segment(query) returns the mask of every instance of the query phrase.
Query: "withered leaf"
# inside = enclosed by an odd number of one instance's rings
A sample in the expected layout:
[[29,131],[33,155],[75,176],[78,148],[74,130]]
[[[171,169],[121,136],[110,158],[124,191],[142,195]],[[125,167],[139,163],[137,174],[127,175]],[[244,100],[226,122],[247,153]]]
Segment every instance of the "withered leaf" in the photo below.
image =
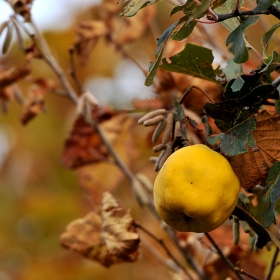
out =
[[116,256],[109,253],[107,247],[105,243],[102,239],[100,234],[102,225],[102,220],[100,215],[93,211],[88,214],[83,218],[78,219],[70,223],[67,227],[65,232],[60,236],[61,245],[68,249],[76,252],[80,254],[85,257],[98,262],[105,267],[109,267],[114,264],[126,261]]
[[151,111],[157,109],[163,108],[163,103],[159,98],[149,99],[140,99],[136,98],[132,100],[132,103],[135,108],[141,110]]
[[140,39],[155,16],[156,12],[155,6],[149,6],[142,10],[135,16],[131,18],[122,18],[123,21],[121,30],[119,30],[119,28],[118,24],[112,21],[111,24],[113,32],[116,33],[116,43],[119,45],[123,45],[129,43],[131,43],[139,39]]
[[[109,156],[107,149],[102,140],[94,128],[88,124],[85,120],[83,116],[79,116],[76,120],[73,125],[72,131],[66,140],[64,149],[62,157],[63,164],[68,168],[76,168],[87,164],[100,162],[108,160]],[[128,117],[126,115],[118,113],[108,107],[98,107],[93,110],[92,113],[93,118],[98,122],[103,130],[106,134],[108,140],[112,143],[118,136],[122,129],[122,125]]]
[[21,120],[22,124],[25,125],[36,116],[45,110],[45,102],[44,97],[46,93],[52,90],[56,87],[56,83],[52,80],[42,79],[35,79],[34,82],[35,84],[29,89],[27,98],[23,114],[22,113]]
[[17,66],[15,65],[6,70],[0,70],[0,88],[1,88],[5,87],[14,83],[18,80],[26,76],[31,72],[31,68],[28,66]]
[[31,18],[30,10],[33,0],[16,0],[18,1],[13,1],[13,2],[12,6],[15,12],[16,13],[20,15],[24,18],[26,22],[30,22]]
[[104,192],[103,197],[102,203],[103,207],[102,208],[102,236],[109,250],[110,254],[117,256],[125,260],[134,260],[137,255],[139,243],[140,241],[139,236],[134,225],[134,221],[129,211],[121,207],[112,195],[108,192]]
[[90,53],[95,45],[98,39],[99,38],[108,34],[109,30],[104,21],[98,20],[86,20],[81,22],[78,26],[77,33],[76,31],[77,37],[76,41],[74,45],[78,55],[82,63],[86,62],[88,58]]
[[257,120],[257,126],[256,130],[252,132],[256,142],[256,146],[252,148],[248,147],[248,152],[231,158],[231,164],[234,170],[240,181],[242,187],[247,189],[253,187],[258,184],[260,184],[267,179],[268,173],[270,168],[276,161],[280,160],[280,114],[275,114],[271,116],[267,111],[263,111],[258,113],[256,118]]
[[[266,264],[260,260],[257,252],[252,252],[250,247],[248,235],[244,231],[240,231],[240,241],[237,246],[233,244],[232,226],[228,224],[224,224],[224,225],[211,232],[211,236],[216,242],[226,257],[235,265],[239,263],[240,267],[252,275],[259,279],[264,279]],[[177,235],[181,246],[190,253],[193,258],[202,265],[206,280],[228,279],[226,278],[237,279],[236,277],[229,267],[212,248],[213,247],[209,240],[203,236],[192,233],[186,233],[178,232]]]
[[[126,245],[123,250],[114,250],[114,246],[108,247],[108,235],[104,241],[103,233],[104,231],[104,226],[107,227],[106,223],[104,224],[103,218],[97,212],[93,211],[83,218],[75,220],[68,225],[65,231],[60,237],[61,245],[68,249],[76,252],[87,258],[98,262],[105,267],[110,267],[111,265],[123,262],[132,262],[137,260],[138,254],[138,247],[139,241],[138,234],[130,228],[125,229],[128,233],[130,229],[132,234],[137,235],[137,247],[135,243],[131,243],[123,241]],[[118,208],[119,213],[129,213],[119,206],[113,198],[106,201],[104,206],[107,210],[107,205],[109,208],[113,207],[113,209]],[[109,194],[107,193],[105,197]]]

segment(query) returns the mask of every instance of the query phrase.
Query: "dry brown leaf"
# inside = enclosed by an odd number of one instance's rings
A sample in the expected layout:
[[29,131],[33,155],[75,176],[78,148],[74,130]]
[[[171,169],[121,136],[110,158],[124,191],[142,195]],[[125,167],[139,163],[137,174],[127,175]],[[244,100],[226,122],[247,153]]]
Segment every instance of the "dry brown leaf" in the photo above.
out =
[[[108,160],[109,156],[107,149],[95,129],[86,122],[83,117],[78,117],[74,124],[71,132],[65,143],[64,151],[62,157],[63,164],[68,168],[76,168],[87,164],[100,162]],[[107,140],[113,145],[123,130],[131,128],[132,123],[132,119],[126,115],[119,112],[114,111],[108,107],[98,107],[92,111],[92,115],[95,120],[97,120],[106,136]]]
[[156,12],[156,8],[154,4],[150,6],[146,7],[138,12],[136,16],[132,17],[122,17],[119,27],[119,18],[111,18],[108,24],[111,28],[111,29],[114,34],[113,36],[117,45],[121,46],[126,44],[131,43],[141,38],[152,20],[155,16]]
[[256,147],[252,148],[248,148],[248,152],[247,153],[236,156],[231,159],[231,164],[234,170],[240,181],[242,187],[247,189],[261,183],[266,180],[270,168],[276,161],[280,160],[280,115],[277,114],[271,115],[266,111],[261,111],[257,116],[257,126],[256,130],[252,132],[254,137],[256,141]]
[[15,66],[11,66],[9,69],[5,70],[0,70],[0,88],[3,88],[14,83],[20,79],[21,79],[26,76],[31,72],[31,68],[28,66],[19,66],[13,65]]
[[[108,212],[113,211],[114,214],[110,213],[112,217],[116,214],[121,214],[122,218],[118,216],[112,219],[124,219],[126,222],[130,219],[130,223],[126,223],[127,228],[124,227],[128,234],[122,233],[120,238],[113,235],[113,238],[119,238],[118,245],[122,242],[124,246],[118,246],[118,250],[115,250],[117,246],[112,246],[112,242],[108,240],[112,235],[103,238],[104,233],[104,229],[108,228],[108,221],[113,217],[105,218],[105,219],[102,217],[94,211],[90,213],[83,218],[74,221],[69,224],[60,239],[63,246],[82,255],[83,256],[98,262],[104,266],[108,267],[114,264],[125,262],[133,262],[137,260],[139,239],[138,234],[134,232],[133,227],[128,226],[133,222],[132,218],[127,218],[128,211],[120,207],[114,199],[105,200],[105,204],[104,206]],[[131,236],[133,233],[134,242],[132,242]],[[105,197],[109,195],[106,193]],[[126,238],[120,239],[125,236]]]
[[79,23],[78,28],[76,33],[77,35],[77,39],[74,45],[81,62],[81,63],[85,63],[87,60],[90,54],[98,39],[99,38],[108,34],[109,30],[104,21],[98,20],[86,20]]
[[134,224],[134,221],[129,211],[121,207],[115,199],[108,191],[103,194],[102,207],[102,236],[108,248],[110,254],[117,256],[122,259],[129,261],[130,260],[132,261],[136,259],[138,255],[138,249],[140,240]]
[[15,0],[17,1],[12,1],[12,6],[15,12],[20,15],[26,20],[24,21],[30,22],[31,18],[30,10],[33,0]]
[[[222,96],[222,92],[215,83],[191,76],[180,73],[172,72],[167,71],[163,69],[158,69],[156,76],[159,84],[157,88],[157,92],[164,104],[164,108],[169,109],[170,105],[172,105],[174,101],[174,94],[176,92],[178,100],[186,90],[187,90],[189,86],[194,86],[199,88],[209,96],[213,100],[217,102],[221,100]],[[199,89],[193,88],[188,94],[184,100],[184,106],[188,109],[193,111],[200,116],[203,114],[203,106],[210,100]],[[184,49],[186,41],[177,41],[171,40],[167,42],[165,47],[164,56],[168,58],[175,55]],[[202,45],[195,40],[191,41],[197,45]]]
[[70,250],[78,253],[85,257],[98,262],[105,267],[109,267],[114,264],[126,261],[116,256],[109,253],[107,247],[105,243],[102,239],[100,233],[101,233],[102,221],[101,216],[95,212],[91,212],[83,218],[75,220],[68,225],[65,232],[61,236],[61,245]]
[[[259,279],[263,279],[265,271],[265,264],[259,260],[257,252],[252,252],[249,243],[249,239],[248,234],[246,234],[240,229],[240,241],[238,245],[233,245],[232,226],[226,224],[211,232],[211,236],[222,250],[226,257],[236,266],[237,262],[242,269]],[[199,235],[192,233],[177,233],[182,247],[189,251],[192,256],[200,263],[208,280],[219,280],[228,278],[237,279],[235,275],[215,251],[209,250],[213,247],[206,237],[203,237],[202,242],[198,237]]]
[[25,106],[24,111],[21,117],[21,123],[25,125],[36,116],[45,110],[45,102],[44,97],[46,93],[52,90],[56,87],[56,83],[52,80],[42,79],[38,79],[34,80],[34,82],[36,84],[32,85],[32,86],[28,92],[28,96],[27,97]]
[[139,110],[144,110],[149,111],[157,109],[163,108],[163,103],[159,98],[149,99],[140,99],[136,98],[132,100],[132,103],[135,108]]
[[11,101],[14,97],[14,92],[12,87],[11,86],[7,86],[3,88],[0,88],[0,100],[7,101]]

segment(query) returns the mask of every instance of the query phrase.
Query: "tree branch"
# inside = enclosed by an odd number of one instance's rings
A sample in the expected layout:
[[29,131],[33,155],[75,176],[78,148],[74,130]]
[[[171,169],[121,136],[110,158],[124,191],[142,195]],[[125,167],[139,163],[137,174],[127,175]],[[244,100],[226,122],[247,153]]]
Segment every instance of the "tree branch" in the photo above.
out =
[[267,275],[266,280],[270,280],[274,271],[274,270],[276,266],[276,261],[279,253],[279,249],[280,248],[276,247],[273,257],[272,261],[271,262],[269,270]]
[[160,244],[160,245],[164,250],[170,259],[172,259],[177,266],[190,278],[188,279],[194,280],[192,276],[190,274],[186,269],[184,266],[182,266],[172,254],[169,250],[167,246],[165,244],[162,239],[160,239],[157,237],[152,233],[142,226],[141,224],[135,223],[135,226],[144,232],[148,235],[158,243]]
[[78,99],[78,97],[75,91],[72,86],[67,79],[62,69],[53,56],[41,32],[33,21],[31,21],[31,24],[35,32],[37,38],[42,48],[42,53],[44,57],[45,60],[57,75],[66,91],[70,99],[75,103],[77,103]]
[[217,252],[220,256],[230,268],[236,275],[239,280],[245,280],[235,268],[233,264],[230,261],[224,254],[220,248],[213,239],[209,233],[205,233],[206,236],[215,248],[217,251]]

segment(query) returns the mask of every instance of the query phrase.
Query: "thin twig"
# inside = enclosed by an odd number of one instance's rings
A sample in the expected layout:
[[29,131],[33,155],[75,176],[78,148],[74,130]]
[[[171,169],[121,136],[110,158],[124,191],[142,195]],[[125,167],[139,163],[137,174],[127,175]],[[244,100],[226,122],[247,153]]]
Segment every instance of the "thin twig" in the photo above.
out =
[[140,229],[148,235],[158,243],[159,243],[166,253],[175,263],[178,267],[180,267],[189,278],[189,279],[193,280],[193,278],[183,265],[178,262],[178,261],[172,254],[168,248],[165,244],[162,239],[160,239],[157,237],[152,233],[141,225],[137,223],[133,224],[138,228]]
[[193,258],[192,256],[187,250],[183,249],[179,243],[178,239],[175,234],[174,230],[169,227],[168,226],[167,231],[168,233],[171,238],[174,242],[177,247],[181,253],[187,261],[196,272],[199,276],[201,280],[207,280],[203,272],[199,267],[196,262]]
[[276,246],[272,261],[271,262],[269,270],[267,275],[266,280],[270,280],[274,271],[274,270],[276,266],[276,262],[279,252],[279,248],[277,247]]
[[71,68],[71,72],[70,72],[73,79],[75,83],[78,90],[79,94],[82,94],[82,88],[81,83],[80,83],[77,75],[75,62],[74,57],[75,48],[74,47],[70,47],[69,50],[70,62]]
[[239,273],[244,275],[251,279],[255,280],[259,280],[259,279],[249,274],[244,270],[240,268],[236,267],[235,266],[235,270],[239,272]]
[[148,71],[143,68],[143,67],[135,58],[128,54],[128,53],[124,48],[119,45],[117,45],[113,42],[112,42],[114,45],[116,49],[123,57],[128,59],[130,60],[141,70],[145,77],[148,75]]
[[205,235],[209,240],[215,248],[217,251],[219,255],[225,262],[236,275],[237,276],[239,280],[244,280],[244,279],[240,274],[238,271],[237,272],[234,266],[230,261],[224,254],[220,248],[213,239],[209,233],[205,233]]
[[32,22],[31,20],[31,24],[34,29],[37,38],[42,48],[42,53],[44,57],[45,60],[57,75],[70,98],[74,103],[77,103],[78,99],[78,97],[75,91],[72,86],[68,81],[62,69],[53,56],[41,32],[37,27],[33,20]]
[[192,85],[194,86],[189,86],[181,98],[179,102],[181,104],[183,103],[184,99],[191,90],[192,92],[192,89],[196,89],[200,91],[202,94],[206,96],[211,103],[215,103],[215,101],[205,92],[200,88],[196,86]]

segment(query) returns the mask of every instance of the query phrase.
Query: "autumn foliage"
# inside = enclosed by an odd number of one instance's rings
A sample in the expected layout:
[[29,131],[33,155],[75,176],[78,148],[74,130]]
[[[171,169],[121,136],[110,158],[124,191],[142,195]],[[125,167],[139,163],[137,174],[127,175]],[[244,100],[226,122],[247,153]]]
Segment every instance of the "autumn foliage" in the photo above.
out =
[[[49,137],[45,135],[40,138],[40,132],[52,129],[51,125],[38,125],[41,130],[32,129],[32,143],[37,140],[40,152],[53,140],[56,149],[36,164],[36,152],[34,148],[32,165],[22,163],[18,169],[16,163],[23,153],[10,151],[0,174],[12,174],[11,182],[17,178],[29,178],[26,184],[40,185],[42,176],[49,177],[49,170],[61,169],[76,180],[73,185],[83,200],[79,219],[74,215],[62,222],[65,229],[56,234],[63,248],[61,263],[76,262],[86,258],[106,271],[108,277],[115,278],[107,268],[125,267],[115,279],[126,279],[123,272],[133,266],[137,267],[136,279],[210,280],[235,279],[277,279],[278,254],[280,246],[279,237],[280,157],[279,148],[280,141],[279,76],[280,60],[277,35],[280,17],[280,7],[277,1],[264,1],[214,0],[170,1],[166,3],[155,3],[158,1],[134,0],[119,2],[105,0],[79,15],[71,31],[71,41],[67,36],[67,46],[52,33],[47,41],[32,19],[32,0],[5,1],[15,14],[0,25],[1,46],[0,97],[4,114],[1,121],[16,113],[17,121],[13,126],[23,125],[25,130],[52,116],[59,129]],[[241,187],[237,205],[226,223],[210,233],[201,234],[177,232],[163,223],[156,212],[153,200],[153,183],[156,175],[168,157],[177,149],[198,143],[207,145],[227,158],[240,181]],[[140,83],[152,89],[149,98],[143,97],[141,90],[125,104],[100,103],[94,89],[89,91],[87,82],[105,76],[113,83],[109,93],[116,99],[122,94],[114,80],[120,70],[117,66],[128,61],[138,69]],[[19,273],[7,272],[9,279],[38,279],[22,269]],[[63,204],[50,207],[36,198],[34,204],[42,210],[43,205],[51,212],[59,211]],[[64,277],[61,271],[54,279],[85,279],[78,274]],[[96,277],[92,262],[89,271],[92,279]],[[31,203],[27,198],[23,208],[29,209]],[[275,254],[267,259],[267,252],[272,248]],[[124,78],[128,85],[134,87],[134,81]],[[158,275],[149,272],[155,268],[160,271]],[[20,110],[13,108],[17,102]],[[25,174],[24,168],[31,168]]]

